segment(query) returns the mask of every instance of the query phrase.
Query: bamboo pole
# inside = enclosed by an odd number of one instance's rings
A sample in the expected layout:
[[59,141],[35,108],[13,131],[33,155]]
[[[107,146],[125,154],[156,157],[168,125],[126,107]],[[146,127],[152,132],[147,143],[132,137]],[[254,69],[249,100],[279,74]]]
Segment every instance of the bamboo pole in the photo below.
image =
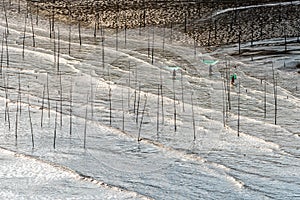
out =
[[8,40],[8,36],[9,35],[5,34],[5,40],[6,52],[6,56],[7,68],[9,68],[9,55]]
[[145,110],[146,110],[147,100],[147,95],[145,95],[145,100],[144,107],[142,113],[140,124],[138,135],[138,142],[141,141],[141,137],[140,136],[143,122]]
[[59,73],[60,69],[60,31],[58,27],[57,40],[57,70]]
[[21,8],[20,4],[20,0],[18,0],[18,13],[20,13],[20,8]]
[[238,118],[237,127],[238,131],[237,129],[238,138],[240,135],[240,82],[239,80],[239,84],[238,97]]
[[25,23],[23,35],[22,50],[22,57],[24,61],[25,53],[25,45],[26,31],[27,23],[27,19],[25,16]]
[[31,18],[30,17],[31,21],[32,37],[32,41],[33,39],[32,43],[33,41],[33,47],[37,46],[36,45],[35,38],[35,34],[34,30],[33,21],[32,12],[30,16]]
[[162,44],[163,54],[163,58],[165,54],[165,31],[166,33],[165,28],[166,30],[166,26],[164,23],[163,32],[163,40]]
[[127,15],[125,11],[125,19],[124,32],[124,38],[125,50],[127,47]]
[[192,113],[192,120],[193,124],[192,122],[193,128],[193,139],[195,142],[196,138],[196,134],[195,121],[194,111],[193,96],[193,91],[191,95],[191,99]]
[[162,124],[164,124],[164,109],[163,94],[163,85],[162,74],[162,70],[160,67],[160,88],[161,102],[161,110],[162,120]]
[[273,81],[274,97],[274,103],[275,107],[274,120],[275,126],[277,123],[277,84],[276,80],[274,66],[272,61],[272,67]]
[[36,26],[38,26],[39,20],[39,9],[37,4],[36,6]]
[[136,123],[138,124],[139,111],[140,101],[141,91],[141,87],[139,83],[139,85],[138,100],[137,104],[136,115]]
[[134,99],[134,113],[136,113],[136,105],[137,101],[136,103],[137,94],[136,87],[137,89],[137,84],[138,80],[137,82],[138,74],[137,75],[138,72],[137,67],[136,65],[135,72],[135,84]]
[[266,107],[267,103],[267,84],[265,79],[264,84],[264,118],[266,118],[267,109],[267,105]]
[[47,96],[48,110],[48,117],[50,120],[50,108],[51,110],[50,103],[50,98],[49,85],[49,81],[48,74],[47,72],[46,82],[47,86],[46,84],[47,90]]
[[42,102],[41,113],[42,111],[41,116],[41,127],[43,127],[43,123],[44,109],[44,105],[45,91],[45,84],[43,88],[43,93],[41,94],[43,94],[42,98]]
[[22,103],[21,105],[22,100],[21,87],[21,76],[19,71],[18,74],[18,94],[19,108],[19,112],[21,116],[22,110]]
[[88,98],[89,98],[87,95],[87,102],[85,114],[85,119],[84,134],[84,145],[83,146],[85,150],[86,148],[86,140],[87,126],[87,121],[88,107]]
[[[10,117],[9,102],[9,94],[8,90],[9,84],[9,77],[8,75],[6,79],[5,94],[6,99],[5,106],[5,119],[7,119],[9,130],[9,132],[11,128]],[[4,81],[5,83],[5,80]]]
[[56,54],[56,47],[57,49],[56,44],[56,34],[54,30],[53,33],[53,55],[54,63],[53,61],[54,66],[53,64],[54,69],[57,69],[57,63],[56,56],[57,52]]
[[195,36],[194,38],[194,56],[196,59],[197,51],[197,41]]
[[159,135],[159,115],[160,113],[159,114],[160,106],[160,97],[159,99],[160,95],[160,84],[158,84],[157,99],[157,138]]
[[122,91],[121,94],[122,92],[122,97],[121,102],[122,100],[121,104],[122,102],[122,130],[124,133],[125,127],[125,118],[124,103],[124,96],[123,85],[122,87]]
[[185,106],[184,103],[185,105],[184,100],[184,93],[183,78],[183,72],[181,69],[181,89],[182,103],[182,108],[184,113],[185,111]]
[[68,43],[68,53],[70,56],[71,52],[71,47],[72,33],[72,26],[70,22],[69,26],[69,30]]
[[177,120],[176,105],[176,99],[175,84],[175,77],[173,77],[173,99],[174,105],[173,103],[174,109],[174,130],[176,133],[177,129]]
[[110,127],[112,124],[112,94],[110,86],[109,87],[109,108],[110,116],[109,114]]
[[51,40],[52,36],[52,27],[51,22],[51,18],[49,15],[49,37]]
[[62,97],[63,93],[62,80],[62,73],[59,73],[60,90],[60,128],[62,128],[63,122],[63,117],[62,119],[63,113],[63,105],[62,103],[63,99],[63,95]]
[[155,38],[154,27],[152,27],[152,41],[151,56],[151,63],[153,66],[154,62],[154,40]]
[[224,78],[223,83],[222,95],[223,105],[223,125],[225,128],[226,124],[226,96],[225,98],[226,90],[226,85],[225,80]]
[[5,20],[5,34],[8,35],[9,33],[9,28],[8,21],[7,10],[4,2],[3,0],[3,5]]
[[148,58],[150,58],[150,35],[149,31],[150,33],[150,28],[148,28],[147,35],[148,42],[147,45]]
[[0,66],[0,71],[1,69],[0,73],[1,72],[0,74],[3,75],[3,61],[4,47],[4,32],[3,35],[1,43],[1,51]]
[[[118,51],[118,42],[119,38],[118,40],[119,35],[118,22],[118,17],[116,17],[116,51]],[[117,16],[117,15],[116,14],[116,16]]]
[[170,26],[170,33],[171,31],[170,36],[170,43],[172,43],[173,35],[173,22],[171,20],[171,26],[170,24],[171,28]]
[[34,148],[34,135],[32,121],[31,112],[30,108],[31,106],[29,98],[29,84],[28,86],[28,93],[27,100],[28,104],[27,102],[28,106],[28,114],[30,126],[31,136],[32,148]]
[[19,97],[17,97],[17,99],[16,106],[17,104],[16,113],[15,128],[15,144],[17,145],[18,134],[18,130],[19,116],[19,104],[18,106],[19,102]]
[[102,66],[104,70],[105,64],[105,49],[103,48],[105,48],[104,44],[105,38],[104,34],[105,34],[103,27],[101,27],[102,31],[101,30],[102,36]]
[[57,129],[57,117],[58,107],[57,102],[56,100],[55,113],[55,120],[54,135],[53,146],[54,150],[56,147],[56,143]]
[[131,83],[131,69],[130,60],[128,63],[129,67],[128,65],[129,69],[128,76],[128,98],[127,96],[128,102],[128,110],[130,107],[130,97]]
[[73,108],[73,104],[72,106],[73,100],[73,81],[71,80],[70,92],[70,96],[69,109],[70,110],[69,113],[70,122],[69,123],[69,133],[71,137],[72,134],[72,122]]
[[241,53],[241,29],[239,26],[239,30],[238,41],[239,45],[238,46],[239,56]]
[[93,36],[94,34],[94,39],[96,39],[97,35],[97,21],[99,20],[96,19],[96,15],[95,13],[94,20],[94,32]]
[[94,114],[94,95],[93,84],[92,75],[90,71],[90,78],[91,76],[90,83],[91,84],[90,91],[91,94],[90,99],[91,113],[91,120],[93,120]]
[[82,41],[81,32],[81,23],[79,19],[78,26],[78,31],[79,41],[80,47],[82,45]]
[[161,99],[161,104],[162,112],[161,110],[162,116],[162,124],[164,124],[164,102],[163,87],[161,83],[160,87]]
[[53,3],[52,5],[52,21],[51,28],[54,33],[55,19],[55,13]]

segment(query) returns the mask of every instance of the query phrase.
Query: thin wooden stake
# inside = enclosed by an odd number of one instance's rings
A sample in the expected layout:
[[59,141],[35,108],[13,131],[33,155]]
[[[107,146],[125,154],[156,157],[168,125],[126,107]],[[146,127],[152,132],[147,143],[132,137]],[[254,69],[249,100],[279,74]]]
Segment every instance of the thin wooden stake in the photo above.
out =
[[17,105],[16,112],[15,128],[15,144],[17,145],[18,134],[18,130],[19,116],[19,93],[18,95],[16,105]]
[[109,103],[110,117],[110,127],[112,124],[112,95],[110,85],[109,88]]
[[266,104],[267,106],[267,87],[266,86],[267,84],[265,79],[264,84],[264,118],[266,118],[267,108]]
[[5,40],[6,52],[6,56],[7,68],[9,68],[9,55],[8,40],[8,36],[9,35],[5,34]]
[[162,114],[162,124],[164,124],[164,102],[163,87],[161,83],[160,87],[161,97],[161,102],[162,112],[161,110]]
[[71,47],[72,33],[72,26],[70,23],[69,27],[69,31],[68,42],[68,53],[70,56],[71,52]]
[[277,123],[277,82],[276,80],[274,66],[272,61],[272,67],[273,77],[273,81],[274,97],[275,111],[274,118],[274,122],[276,126]]
[[124,96],[123,92],[124,94],[123,87],[122,85],[122,130],[124,133],[125,121],[124,123],[125,119],[124,104]]
[[58,27],[57,40],[57,70],[59,73],[60,69],[60,31]]
[[147,95],[145,95],[145,100],[144,107],[142,113],[140,124],[138,135],[138,142],[141,141],[140,135],[142,127],[144,117],[145,109],[146,111],[147,99]]
[[79,39],[80,47],[82,44],[81,31],[81,24],[79,20],[78,25],[78,29]]
[[52,27],[51,22],[51,18],[49,15],[49,37],[51,40],[52,36]]
[[193,98],[193,93],[192,91],[191,98],[192,112],[192,118],[193,124],[192,122],[193,126],[193,137],[194,135],[193,139],[195,142],[196,138],[196,134],[195,121],[194,111]]
[[[29,92],[28,90],[28,95],[27,99],[28,103],[28,114],[30,126],[31,134],[32,148],[34,148],[34,140],[33,127],[32,123],[31,112],[30,108],[31,106],[29,98]],[[29,84],[28,87],[29,89]]]
[[103,27],[101,27],[102,31],[102,67],[104,70],[105,66],[105,48],[104,50],[105,46],[104,43],[105,39],[104,32],[105,34]]
[[32,35],[33,43],[33,47],[37,46],[36,45],[35,40],[35,35],[33,23],[32,12],[30,16],[31,16],[31,23]]
[[18,94],[19,108],[19,112],[21,117],[22,109],[22,103],[21,105],[22,100],[21,87],[21,76],[19,71],[18,74]]
[[240,82],[239,80],[239,84],[238,97],[238,121],[237,124],[238,122],[237,126],[238,138],[240,135]]
[[3,70],[3,58],[4,54],[3,56],[4,52],[4,33],[3,36],[1,44],[1,51],[0,66],[0,71],[1,69],[0,73],[2,76],[3,72],[2,74]]
[[177,121],[176,117],[177,119],[176,106],[176,99],[175,84],[175,77],[173,77],[173,99],[174,105],[173,103],[174,109],[174,130],[176,133],[177,129]]
[[7,119],[9,128],[9,132],[11,128],[10,116],[9,103],[8,98],[9,100],[8,86],[9,88],[9,77],[7,76],[5,91],[6,99],[5,105],[6,103],[5,108],[5,112],[6,116],[5,114],[5,119]]
[[53,65],[54,63],[54,69],[57,69],[56,52],[56,41],[55,36],[56,38],[55,34],[56,35],[54,31],[53,32],[53,52],[54,60]]
[[49,83],[48,72],[47,74],[47,79],[46,77],[47,81],[47,87],[46,85],[47,89],[47,96],[48,110],[48,117],[50,120],[50,108],[51,110],[50,103],[50,94],[49,87]]
[[18,13],[20,13],[20,7],[21,9],[20,4],[20,0],[18,0]]
[[56,142],[57,128],[57,115],[58,109],[57,102],[56,100],[56,104],[55,117],[55,121],[54,134],[53,147],[55,150],[56,146]]
[[152,27],[152,33],[153,31],[152,36],[153,34],[152,38],[152,42],[151,55],[151,63],[153,66],[154,62],[154,38],[155,40],[154,36],[155,38],[154,31],[154,27]]
[[226,90],[226,85],[225,80],[224,78],[223,85],[222,93],[223,107],[223,125],[225,128],[226,124],[226,118],[225,120],[226,114],[226,104],[225,106],[226,102],[226,96],[225,98]]
[[85,119],[84,134],[84,149],[86,149],[86,139],[87,125],[87,121],[88,107],[88,103],[86,106]]
[[5,21],[5,34],[8,35],[9,33],[9,27],[8,22],[7,11],[6,7],[4,3],[4,0],[3,2],[4,9]]
[[73,81],[71,80],[70,95],[69,110],[70,110],[69,112],[70,124],[69,131],[71,137],[72,134],[72,122],[73,108],[72,104],[73,100]]
[[124,38],[125,50],[127,46],[127,15],[125,11],[125,19],[124,32]]
[[136,113],[136,123],[138,124],[139,110],[140,103],[141,89],[140,84],[139,86],[138,99]]
[[63,117],[62,119],[63,113],[63,106],[62,101],[63,103],[63,96],[62,98],[63,93],[62,82],[62,73],[59,73],[60,89],[60,128],[62,128],[63,122]]
[[90,101],[91,106],[90,104],[91,107],[91,120],[93,120],[94,112],[94,97],[93,84],[92,75],[90,72],[90,78],[91,76],[90,83],[91,81],[91,86],[90,91],[91,89],[90,93],[91,91]]
[[39,9],[37,4],[36,6],[36,24],[38,27],[39,19]]
[[127,96],[128,100],[128,110],[130,107],[130,97],[131,83],[131,69],[130,60],[128,63],[129,67],[128,78],[128,98]]
[[160,97],[159,99],[160,95],[160,84],[158,84],[158,88],[157,99],[157,138],[159,134],[159,116],[160,112],[159,114],[160,104]]
[[118,37],[119,33],[117,32],[119,32],[118,25],[118,19],[116,19],[116,51],[118,51],[118,39],[119,41]]
[[183,78],[183,72],[181,69],[181,89],[182,103],[182,108],[184,113],[185,111],[185,106],[184,103],[185,105],[184,100],[184,93]]
[[23,35],[22,51],[22,57],[24,61],[25,53],[25,45],[26,31],[27,23],[27,19],[25,16],[25,23]]
[[42,110],[41,117],[41,127],[43,127],[43,121],[44,109],[44,105],[45,91],[45,86],[44,84],[43,90],[42,103],[41,112]]

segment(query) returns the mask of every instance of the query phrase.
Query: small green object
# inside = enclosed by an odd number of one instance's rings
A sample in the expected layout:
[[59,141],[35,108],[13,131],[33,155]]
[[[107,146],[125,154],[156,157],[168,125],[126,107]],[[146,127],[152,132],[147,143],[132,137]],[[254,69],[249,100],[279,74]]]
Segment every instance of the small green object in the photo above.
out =
[[214,65],[218,63],[218,60],[207,60],[203,59],[202,62],[207,65]]
[[230,76],[231,80],[232,78],[237,79],[237,75],[235,74],[234,74]]

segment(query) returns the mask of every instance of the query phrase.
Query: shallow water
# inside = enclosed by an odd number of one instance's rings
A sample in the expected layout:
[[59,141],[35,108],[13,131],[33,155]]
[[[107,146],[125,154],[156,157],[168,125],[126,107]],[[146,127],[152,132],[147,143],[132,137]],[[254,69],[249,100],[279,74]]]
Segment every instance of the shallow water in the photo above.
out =
[[[0,96],[1,137],[2,157],[9,161],[1,163],[1,167],[11,166],[12,171],[6,172],[14,178],[1,185],[1,196],[13,199],[26,198],[36,198],[34,194],[21,187],[23,183],[20,178],[33,188],[37,189],[45,199],[58,198],[73,198],[82,199],[83,197],[121,199],[131,198],[180,199],[295,199],[300,197],[299,188],[300,183],[299,138],[300,103],[299,96],[299,75],[296,70],[282,70],[283,59],[287,64],[297,59],[296,54],[282,55],[275,57],[235,57],[229,56],[238,50],[236,46],[227,46],[210,53],[200,48],[194,49],[192,40],[174,31],[172,37],[180,38],[180,41],[171,40],[171,31],[163,29],[147,28],[141,30],[127,30],[126,41],[124,31],[118,32],[118,39],[113,31],[105,30],[104,51],[104,69],[102,57],[103,52],[100,31],[95,39],[91,29],[82,28],[82,46],[79,45],[77,26],[71,26],[71,53],[68,55],[69,39],[69,25],[56,23],[56,39],[49,39],[48,20],[39,19],[38,25],[34,24],[36,47],[33,47],[31,25],[27,24],[23,59],[24,18],[10,10],[8,14],[9,31],[8,42],[9,62],[7,62],[6,46],[4,44]],[[235,87],[223,82],[226,64],[232,73],[233,69],[238,77]],[[272,65],[269,61],[273,61],[273,65],[278,82],[277,93],[277,125],[274,124],[275,108]],[[39,174],[46,174],[43,182],[53,189],[40,190],[35,183],[39,178]],[[203,59],[219,59],[218,64],[214,65],[212,75],[209,75],[209,67],[202,62]],[[26,155],[26,167],[21,167],[11,163],[23,162],[22,159],[9,152],[16,152],[20,155]],[[66,188],[63,194],[57,191],[55,178],[61,174],[65,174],[57,181]],[[6,30],[4,16],[0,15],[0,34]],[[172,66],[179,66],[174,79]],[[15,184],[18,189],[6,187],[9,183]],[[297,45],[289,45],[289,49],[297,49]],[[34,142],[32,146],[31,118]],[[227,94],[230,89],[230,108]],[[163,96],[158,89],[161,83]],[[279,45],[271,49],[283,49]],[[174,116],[176,110],[176,132]],[[20,176],[16,175],[14,171],[20,171]],[[56,51],[60,45],[59,57]],[[32,174],[33,182],[27,174]],[[152,46],[154,55],[152,65]],[[7,179],[2,173],[1,179]],[[142,140],[138,142],[139,133]],[[238,134],[238,118],[240,123]],[[246,43],[243,48],[249,48]],[[260,50],[258,45],[254,50]]]

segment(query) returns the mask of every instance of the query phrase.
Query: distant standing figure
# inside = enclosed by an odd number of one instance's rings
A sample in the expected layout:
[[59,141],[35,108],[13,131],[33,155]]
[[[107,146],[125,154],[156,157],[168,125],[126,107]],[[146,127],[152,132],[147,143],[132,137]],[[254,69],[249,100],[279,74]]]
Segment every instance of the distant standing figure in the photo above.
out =
[[175,79],[176,75],[176,70],[174,68],[173,73],[173,79]]
[[209,68],[209,76],[213,75],[212,74],[212,65],[210,65]]
[[230,78],[231,78],[231,84],[233,85],[235,80],[237,77],[238,76],[234,73],[235,74],[232,74]]
[[235,81],[234,76],[235,75],[232,75],[231,78],[231,84],[234,84],[234,79]]

